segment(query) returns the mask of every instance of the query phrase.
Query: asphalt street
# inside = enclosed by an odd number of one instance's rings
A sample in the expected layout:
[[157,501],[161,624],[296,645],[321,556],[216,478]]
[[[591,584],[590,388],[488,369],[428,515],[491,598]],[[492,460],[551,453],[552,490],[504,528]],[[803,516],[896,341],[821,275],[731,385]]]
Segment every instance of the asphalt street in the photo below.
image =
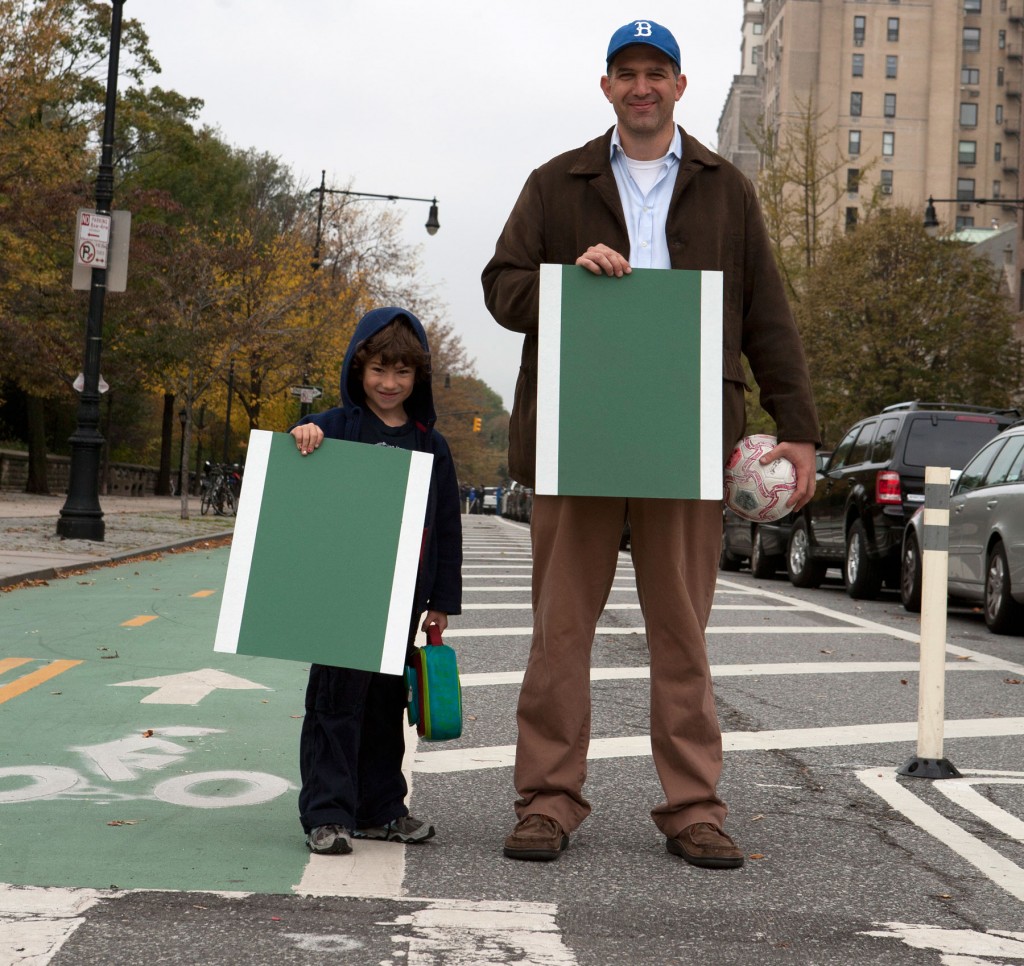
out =
[[437,838],[418,848],[358,841],[353,856],[308,856],[296,812],[297,746],[306,669],[301,663],[212,653],[229,548],[206,545],[187,553],[162,553],[0,593],[0,964],[74,966],[123,963],[470,964],[884,964],[986,966],[1024,961],[1024,638],[992,636],[976,612],[950,612],[945,677],[945,753],[963,777],[944,781],[901,778],[895,770],[916,753],[918,623],[891,594],[876,602],[852,601],[837,582],[802,592],[783,580],[755,581],[747,572],[720,574],[708,642],[725,745],[723,796],[731,807],[727,825],[748,858],[741,871],[693,869],[669,854],[647,813],[661,798],[649,752],[646,652],[630,559],[625,553],[592,651],[593,724],[587,793],[595,809],[557,863],[519,863],[502,858],[501,841],[513,822],[511,773],[517,692],[529,646],[529,542],[526,528],[492,517],[466,517],[465,609],[445,637],[460,653],[466,732],[454,742],[409,744],[410,807],[438,827]]

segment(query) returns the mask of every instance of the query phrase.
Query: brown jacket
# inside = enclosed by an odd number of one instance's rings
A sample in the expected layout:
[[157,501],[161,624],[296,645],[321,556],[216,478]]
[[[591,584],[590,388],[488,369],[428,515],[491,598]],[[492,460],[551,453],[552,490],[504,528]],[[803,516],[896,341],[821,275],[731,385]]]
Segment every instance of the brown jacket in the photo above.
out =
[[[745,430],[745,380],[740,354],[746,354],[761,391],[761,404],[777,423],[779,440],[819,442],[819,430],[803,349],[774,259],[752,184],[733,166],[682,131],[683,157],[677,172],[666,228],[672,268],[724,271],[723,328],[723,462]],[[537,346],[540,264],[572,264],[591,245],[602,243],[629,257],[628,233],[610,160],[611,128],[605,135],[547,162],[529,176],[482,275],[486,306],[501,326],[525,334],[510,426],[509,472],[525,486],[533,486],[536,443]]]

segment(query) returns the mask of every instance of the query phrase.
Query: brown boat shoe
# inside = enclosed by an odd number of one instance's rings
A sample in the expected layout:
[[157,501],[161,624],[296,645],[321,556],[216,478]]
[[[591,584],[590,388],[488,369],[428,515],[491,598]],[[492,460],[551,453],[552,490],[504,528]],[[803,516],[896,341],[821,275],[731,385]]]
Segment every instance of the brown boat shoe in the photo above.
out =
[[503,851],[506,857],[514,859],[536,861],[554,861],[568,846],[568,836],[557,821],[543,814],[531,814],[519,821],[509,836],[505,839]]
[[729,869],[742,867],[744,863],[744,856],[733,840],[722,830],[710,823],[698,823],[685,827],[675,838],[666,838],[666,847],[669,852],[684,859],[689,864],[703,868],[716,869]]

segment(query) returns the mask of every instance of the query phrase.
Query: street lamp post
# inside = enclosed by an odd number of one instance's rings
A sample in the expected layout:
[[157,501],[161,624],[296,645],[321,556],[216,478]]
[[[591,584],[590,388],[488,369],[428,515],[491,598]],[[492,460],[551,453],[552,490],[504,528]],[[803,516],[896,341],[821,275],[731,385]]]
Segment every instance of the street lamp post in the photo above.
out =
[[[100,462],[104,439],[100,432],[99,381],[104,302],[107,284],[107,269],[93,267],[91,277],[89,308],[87,317],[82,389],[79,395],[76,430],[69,440],[71,447],[70,472],[67,499],[60,512],[56,532],[61,538],[103,541],[106,533],[98,495]],[[125,0],[112,0],[110,44],[101,153],[96,186],[96,209],[99,214],[110,216],[113,194],[113,145],[122,14]]]
[[179,480],[180,492],[184,492],[187,488],[187,469],[185,461],[185,433],[188,414],[186,409],[182,408],[178,413],[181,430],[179,457]]
[[1014,198],[955,198],[951,199],[945,198],[935,199],[929,195],[923,226],[930,234],[940,227],[935,208],[935,203],[953,203],[979,205],[996,205],[1008,207],[1018,207],[1024,204],[1024,199]]
[[230,427],[232,400],[234,389],[234,361],[231,360],[229,366],[226,409],[223,444],[223,456],[222,463],[228,464],[228,459],[230,435]]
[[310,190],[309,195],[318,195],[317,224],[312,265],[314,272],[320,267],[320,248],[322,229],[324,198],[326,194],[334,194],[362,198],[392,201],[403,200],[429,203],[430,207],[427,221],[425,225],[428,234],[432,236],[436,234],[440,227],[438,219],[438,202],[436,197],[430,199],[426,198],[362,192],[349,190],[328,188],[325,184],[325,170],[322,170],[322,177],[319,187]]

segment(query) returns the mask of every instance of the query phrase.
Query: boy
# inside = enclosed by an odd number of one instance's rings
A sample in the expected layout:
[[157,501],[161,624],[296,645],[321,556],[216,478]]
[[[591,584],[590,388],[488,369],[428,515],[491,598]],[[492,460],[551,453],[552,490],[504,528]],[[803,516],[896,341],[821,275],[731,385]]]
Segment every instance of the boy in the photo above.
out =
[[[341,406],[305,418],[290,430],[302,455],[311,455],[326,437],[433,453],[433,463],[409,637],[410,648],[416,635],[418,615],[426,611],[421,630],[435,623],[443,633],[449,616],[461,612],[462,535],[458,485],[448,442],[432,427],[436,417],[431,388],[429,347],[423,326],[413,314],[397,307],[372,310],[360,320],[345,356],[341,372]],[[311,666],[300,744],[300,816],[309,850],[322,855],[351,853],[353,837],[419,844],[434,836],[434,826],[410,816],[404,800],[409,791],[402,770],[406,693],[404,677],[319,665]],[[358,557],[343,561],[344,566],[358,567]]]

